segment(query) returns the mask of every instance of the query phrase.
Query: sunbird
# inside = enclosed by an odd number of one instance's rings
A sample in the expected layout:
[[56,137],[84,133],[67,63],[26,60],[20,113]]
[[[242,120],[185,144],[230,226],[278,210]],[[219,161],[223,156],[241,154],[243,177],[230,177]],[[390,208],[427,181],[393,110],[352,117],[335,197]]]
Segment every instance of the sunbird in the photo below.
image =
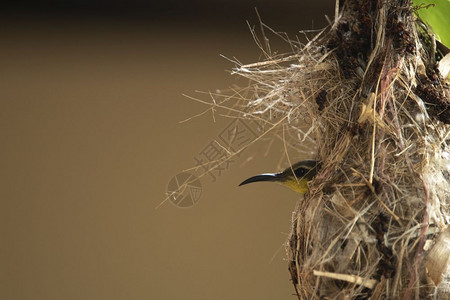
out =
[[317,161],[313,160],[304,160],[298,162],[287,168],[284,171],[276,173],[265,173],[254,176],[247,179],[238,185],[240,186],[255,182],[275,182],[285,186],[298,193],[304,194],[308,191],[308,187],[307,183],[316,175],[319,165]]

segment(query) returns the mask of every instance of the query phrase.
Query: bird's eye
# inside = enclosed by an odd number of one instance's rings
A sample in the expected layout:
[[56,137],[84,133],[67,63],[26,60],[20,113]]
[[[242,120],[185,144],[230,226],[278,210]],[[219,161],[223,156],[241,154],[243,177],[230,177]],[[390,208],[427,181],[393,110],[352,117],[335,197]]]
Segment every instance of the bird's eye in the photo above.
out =
[[303,177],[306,174],[308,170],[302,167],[298,168],[294,171],[296,177],[299,178]]

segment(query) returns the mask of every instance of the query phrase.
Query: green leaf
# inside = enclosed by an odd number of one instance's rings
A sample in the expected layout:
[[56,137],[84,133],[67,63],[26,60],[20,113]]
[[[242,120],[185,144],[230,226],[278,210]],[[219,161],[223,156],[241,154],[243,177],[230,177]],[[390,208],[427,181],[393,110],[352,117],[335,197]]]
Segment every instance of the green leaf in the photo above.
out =
[[442,43],[448,47],[450,47],[450,0],[413,0],[414,5],[423,7],[430,4],[434,4],[434,6],[430,6],[427,8],[420,8],[417,12],[421,19],[426,23],[430,25],[437,38]]

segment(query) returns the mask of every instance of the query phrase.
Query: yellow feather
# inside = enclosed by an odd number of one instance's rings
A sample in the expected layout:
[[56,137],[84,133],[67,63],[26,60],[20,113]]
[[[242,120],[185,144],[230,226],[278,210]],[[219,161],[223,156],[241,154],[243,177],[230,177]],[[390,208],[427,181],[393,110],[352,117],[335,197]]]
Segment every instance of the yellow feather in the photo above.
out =
[[299,178],[298,181],[294,178],[293,179],[289,179],[284,182],[281,182],[281,184],[287,187],[296,192],[301,194],[305,194],[308,190],[308,186],[307,184],[309,180],[305,178]]

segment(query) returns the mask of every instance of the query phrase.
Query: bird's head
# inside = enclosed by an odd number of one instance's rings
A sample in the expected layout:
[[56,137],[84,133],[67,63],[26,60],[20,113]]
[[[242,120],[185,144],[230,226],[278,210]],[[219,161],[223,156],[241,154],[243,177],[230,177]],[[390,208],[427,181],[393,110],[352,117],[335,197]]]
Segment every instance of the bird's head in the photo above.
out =
[[314,160],[304,160],[294,164],[283,171],[278,173],[265,173],[254,176],[247,179],[238,185],[241,186],[249,183],[258,182],[276,182],[285,186],[301,194],[308,192],[308,187],[307,183],[316,175],[318,167],[318,162]]

